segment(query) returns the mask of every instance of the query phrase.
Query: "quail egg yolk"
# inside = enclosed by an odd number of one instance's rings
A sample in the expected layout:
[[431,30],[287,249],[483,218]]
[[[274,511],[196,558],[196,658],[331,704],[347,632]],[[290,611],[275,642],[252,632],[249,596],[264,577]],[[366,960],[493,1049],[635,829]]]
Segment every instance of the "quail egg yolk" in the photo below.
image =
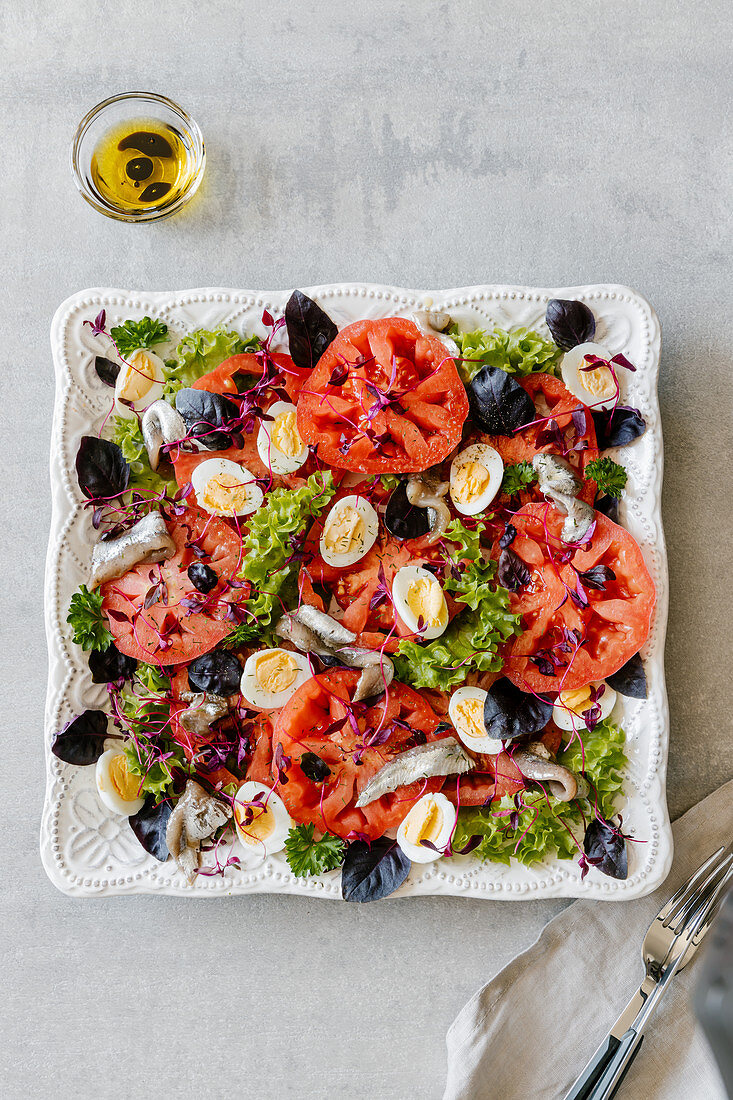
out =
[[247,843],[255,845],[266,840],[273,832],[276,825],[275,815],[270,806],[251,803],[236,806],[237,819],[242,838]]
[[490,479],[489,471],[482,463],[473,461],[464,463],[456,472],[452,488],[452,497],[459,503],[466,504],[477,498],[486,488]]
[[[582,386],[592,395],[600,399],[605,399],[615,396],[616,386],[613,375],[608,366],[601,364],[597,364],[594,369],[582,372]],[[583,360],[585,366],[589,366],[587,358]]]
[[579,715],[589,708],[591,697],[591,689],[589,685],[575,690],[564,691],[560,693],[558,702],[565,708]]
[[291,687],[297,677],[298,667],[294,659],[285,651],[266,653],[255,662],[255,677],[261,690],[274,695],[284,691]]
[[425,804],[415,808],[419,813],[411,812],[408,816],[404,835],[407,842],[417,846],[424,840],[434,843],[440,834],[443,821],[443,816],[441,808],[433,799]]
[[248,484],[238,477],[230,473],[222,472],[210,478],[205,487],[202,499],[203,506],[210,511],[233,516],[246,509],[248,502]]
[[467,738],[484,738],[486,734],[483,720],[484,704],[482,699],[468,698],[455,703],[455,721]]
[[131,774],[128,770],[126,756],[122,753],[111,758],[109,766],[109,777],[113,788],[123,801],[130,802],[138,798],[140,783],[140,778]]
[[296,410],[288,410],[278,415],[271,427],[270,434],[272,445],[283,454],[290,458],[296,458],[301,452],[303,448],[303,443],[297,429]]
[[422,577],[418,577],[410,583],[406,596],[406,603],[416,620],[422,619],[425,626],[432,627],[439,626],[443,620],[445,609],[445,602],[442,590],[437,582]]
[[123,380],[118,392],[118,398],[134,403],[142,399],[148,392],[156,379],[156,365],[155,360],[151,359],[142,348],[129,357]]
[[323,537],[325,548],[334,554],[344,555],[356,550],[364,543],[365,523],[363,518],[353,506],[334,511],[324,533]]

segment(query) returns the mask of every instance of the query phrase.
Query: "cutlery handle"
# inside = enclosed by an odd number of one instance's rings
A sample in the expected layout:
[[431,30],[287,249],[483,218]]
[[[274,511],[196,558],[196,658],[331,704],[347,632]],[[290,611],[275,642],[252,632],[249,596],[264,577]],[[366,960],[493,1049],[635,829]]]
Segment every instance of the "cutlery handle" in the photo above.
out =
[[620,1045],[620,1041],[613,1034],[608,1034],[596,1051],[587,1065],[570,1090],[566,1094],[563,1100],[589,1100],[593,1089],[606,1069],[611,1063]]
[[616,1095],[634,1059],[640,1050],[643,1040],[643,1036],[630,1029],[619,1042],[615,1054],[603,1071],[593,1089],[588,1095],[587,1100],[612,1100]]

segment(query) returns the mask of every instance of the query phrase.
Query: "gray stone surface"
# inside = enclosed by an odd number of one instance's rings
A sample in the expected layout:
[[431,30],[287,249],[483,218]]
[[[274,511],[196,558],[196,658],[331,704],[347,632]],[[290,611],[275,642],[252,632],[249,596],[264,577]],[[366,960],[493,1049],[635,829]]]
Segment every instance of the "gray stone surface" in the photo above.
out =
[[[729,72],[724,1],[587,4],[578,0],[417,3],[400,0],[312,4],[102,0],[0,4],[3,133],[0,379],[3,453],[2,713],[4,842],[1,901],[5,952],[1,1091],[4,1096],[215,1096],[404,1098],[440,1096],[444,1070],[443,1033],[457,1010],[491,970],[529,943],[562,902],[509,904],[417,899],[360,908],[277,896],[195,903],[163,898],[100,902],[67,900],[46,881],[37,852],[43,773],[41,730],[45,673],[41,581],[49,512],[47,454],[53,393],[47,330],[55,305],[76,288],[101,284],[158,289],[210,285],[277,287],[353,278],[424,286],[496,281],[557,285],[608,280],[628,283],[649,296],[665,329],[661,389],[667,456],[664,505],[671,566],[671,606],[667,666],[672,716],[669,804],[675,816],[733,774],[730,713],[731,371]],[[67,166],[69,140],[82,113],[106,95],[136,87],[163,91],[187,106],[203,127],[210,160],[198,201],[176,219],[147,227],[123,226],[98,216],[76,195]]]

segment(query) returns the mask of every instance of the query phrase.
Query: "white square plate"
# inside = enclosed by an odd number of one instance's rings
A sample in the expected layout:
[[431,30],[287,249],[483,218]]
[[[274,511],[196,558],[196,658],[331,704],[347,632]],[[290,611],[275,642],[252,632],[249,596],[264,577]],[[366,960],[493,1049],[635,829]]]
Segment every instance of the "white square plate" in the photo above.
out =
[[[94,532],[73,472],[80,436],[99,432],[109,406],[109,392],[94,373],[95,341],[84,322],[105,308],[108,326],[148,314],[165,320],[174,339],[195,328],[221,325],[264,335],[260,317],[265,307],[276,317],[282,314],[290,291],[260,293],[214,288],[177,292],[140,293],[113,289],[93,289],[76,293],[60,306],[52,322],[51,337],[56,377],[56,395],[51,454],[52,517],[45,585],[45,612],[50,664],[45,717],[47,785],[41,832],[41,855],[49,877],[60,890],[75,896],[157,893],[204,897],[262,892],[294,893],[323,898],[340,898],[339,870],[312,880],[293,877],[282,854],[271,858],[255,871],[229,868],[224,877],[201,877],[190,887],[170,860],[162,865],[142,850],[124,817],[110,816],[96,795],[93,767],[72,767],[50,753],[52,735],[83,709],[105,707],[106,688],[91,682],[85,654],[71,641],[72,631],[65,621],[71,594],[87,577]],[[646,433],[620,454],[629,476],[619,518],[639,542],[656,585],[658,598],[652,632],[643,650],[650,694],[645,701],[622,699],[628,766],[625,778],[624,829],[641,843],[629,844],[629,878],[618,882],[592,869],[583,882],[576,862],[555,860],[527,868],[513,860],[509,867],[464,856],[415,868],[395,896],[430,894],[500,899],[572,896],[625,900],[649,893],[664,880],[672,859],[672,842],[665,797],[668,718],[663,662],[668,593],[665,547],[661,520],[662,436],[656,389],[660,354],[660,324],[644,298],[624,286],[603,285],[548,289],[490,285],[424,292],[369,284],[335,284],[303,289],[317,299],[340,327],[357,319],[409,314],[419,308],[447,311],[464,327],[525,326],[542,330],[548,298],[579,298],[589,304],[597,319],[596,339],[614,352],[623,351],[638,369],[626,377],[625,403],[639,407],[647,423]]]

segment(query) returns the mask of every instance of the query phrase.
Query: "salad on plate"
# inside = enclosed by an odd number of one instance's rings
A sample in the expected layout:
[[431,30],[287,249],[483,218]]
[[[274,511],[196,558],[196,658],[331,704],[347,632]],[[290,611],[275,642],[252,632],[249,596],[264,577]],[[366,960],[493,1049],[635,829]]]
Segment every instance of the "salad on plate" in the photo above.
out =
[[595,317],[581,301],[552,299],[542,333],[521,328],[465,331],[445,312],[360,320],[339,329],[316,301],[295,290],[280,318],[263,313],[261,334],[195,329],[176,343],[162,320],[145,316],[108,328],[105,312],[86,320],[98,348],[94,369],[109,391],[109,410],[100,434],[81,438],[75,470],[95,537],[87,578],[71,598],[67,621],[87,657],[91,680],[108,688],[109,708],[83,711],[55,735],[52,752],[67,763],[94,768],[98,795],[110,814],[125,815],[140,844],[158,860],[172,859],[188,882],[283,857],[294,876],[339,875],[345,901],[372,901],[393,893],[407,878],[413,865],[460,858],[530,865],[559,858],[622,880],[627,874],[627,835],[619,809],[625,756],[619,697],[645,698],[646,682],[640,651],[649,635],[656,593],[640,547],[617,519],[628,473],[606,450],[630,445],[646,428],[640,412],[624,403],[625,378],[635,365],[595,342]]

